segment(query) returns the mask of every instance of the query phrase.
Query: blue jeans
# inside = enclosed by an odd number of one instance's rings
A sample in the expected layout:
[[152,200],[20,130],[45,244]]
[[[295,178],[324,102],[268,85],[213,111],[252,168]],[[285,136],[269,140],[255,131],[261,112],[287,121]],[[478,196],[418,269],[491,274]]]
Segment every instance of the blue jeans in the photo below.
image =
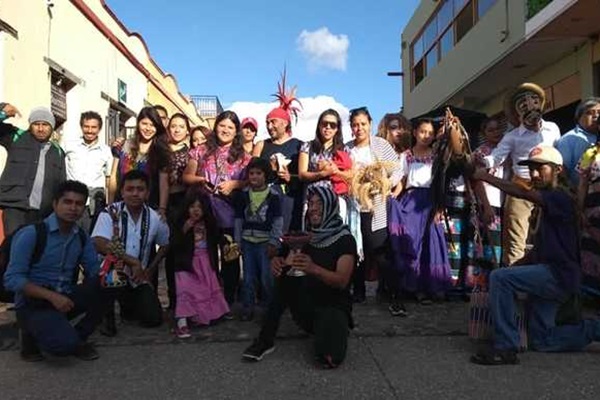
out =
[[495,340],[494,347],[500,350],[517,350],[519,346],[519,333],[515,316],[515,296],[517,292],[528,293],[528,305],[527,309],[529,344],[533,350],[549,352],[570,351],[581,350],[592,341],[600,340],[600,321],[594,320],[583,320],[579,324],[556,326],[555,319],[559,306],[568,299],[568,294],[561,287],[548,266],[543,264],[530,265],[498,269],[493,271],[490,276],[489,298],[492,317],[494,325]]
[[255,283],[257,280],[260,284],[263,303],[268,305],[272,299],[273,289],[273,276],[270,267],[270,261],[268,257],[267,250],[268,243],[251,243],[242,239],[242,246],[243,269],[244,275],[243,279],[242,302],[245,310],[250,310],[254,307],[255,297]]
[[[98,279],[86,279],[83,284],[75,287],[73,292],[67,296],[74,302],[74,309],[67,314],[62,313],[57,310],[47,301],[39,299],[27,299],[25,305],[17,310],[17,317],[24,334],[30,335],[41,350],[57,356],[65,356],[73,354],[79,345],[83,343],[93,332],[96,326],[101,322],[105,308],[106,303],[100,288]],[[85,315],[75,326],[71,325],[70,320],[85,313]]]

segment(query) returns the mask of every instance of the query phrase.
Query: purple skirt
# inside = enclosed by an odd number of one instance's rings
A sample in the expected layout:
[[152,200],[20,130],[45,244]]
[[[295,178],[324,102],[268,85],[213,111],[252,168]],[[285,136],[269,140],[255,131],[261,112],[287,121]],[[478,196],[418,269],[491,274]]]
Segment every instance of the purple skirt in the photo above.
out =
[[400,280],[399,287],[406,292],[439,295],[444,293],[451,287],[451,273],[448,255],[448,251],[442,223],[429,222],[432,205],[429,188],[415,188],[407,190],[399,199],[392,199],[390,203],[389,224],[390,242],[393,255],[392,268],[397,272],[396,277]]

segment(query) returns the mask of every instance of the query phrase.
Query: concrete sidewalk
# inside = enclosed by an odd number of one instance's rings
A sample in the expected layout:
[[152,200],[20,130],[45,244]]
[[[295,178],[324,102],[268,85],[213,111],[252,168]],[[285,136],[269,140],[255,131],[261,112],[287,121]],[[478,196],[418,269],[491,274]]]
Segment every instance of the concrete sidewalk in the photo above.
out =
[[[429,306],[423,306],[413,303],[407,303],[409,316],[405,318],[391,316],[387,310],[387,304],[378,304],[372,297],[364,304],[355,305],[353,313],[356,327],[351,333],[352,337],[432,336],[463,336],[467,335],[468,311],[468,302],[453,302],[435,303]],[[141,328],[134,324],[118,322],[118,333],[116,337],[110,338],[95,333],[91,339],[100,346],[121,346],[176,343],[180,341],[171,332],[171,320],[159,327],[150,329]],[[193,337],[186,341],[235,342],[239,341],[248,342],[257,335],[260,328],[260,314],[252,322],[242,322],[237,319],[219,322],[213,326],[192,329]],[[5,350],[16,349],[17,332],[13,311],[0,312],[0,337],[4,337],[4,343],[0,344],[0,348]],[[283,318],[278,336],[284,339],[302,337],[306,336],[293,322],[288,311]]]

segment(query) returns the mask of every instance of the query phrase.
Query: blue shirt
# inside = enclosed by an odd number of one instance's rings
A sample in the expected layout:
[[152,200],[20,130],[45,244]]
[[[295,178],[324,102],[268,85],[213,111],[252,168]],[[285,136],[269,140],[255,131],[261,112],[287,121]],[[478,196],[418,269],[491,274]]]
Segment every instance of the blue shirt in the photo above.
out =
[[86,278],[97,277],[99,270],[99,259],[91,239],[87,234],[85,244],[82,250],[78,232],[80,228],[75,225],[67,235],[60,233],[57,215],[53,213],[43,221],[47,227],[47,235],[46,244],[39,261],[34,264],[30,264],[36,240],[36,233],[34,224],[23,228],[16,233],[12,240],[10,252],[10,261],[4,279],[6,289],[15,292],[15,303],[17,308],[22,307],[24,303],[22,290],[28,282],[51,289],[59,293],[67,294],[71,293],[75,284],[73,280],[75,270],[79,264],[83,265]]
[[590,133],[577,125],[574,129],[568,132],[557,141],[556,146],[563,158],[563,164],[567,171],[570,184],[577,186],[579,181],[579,176],[576,170],[576,167],[582,155],[588,148],[596,143],[597,135],[593,133]]

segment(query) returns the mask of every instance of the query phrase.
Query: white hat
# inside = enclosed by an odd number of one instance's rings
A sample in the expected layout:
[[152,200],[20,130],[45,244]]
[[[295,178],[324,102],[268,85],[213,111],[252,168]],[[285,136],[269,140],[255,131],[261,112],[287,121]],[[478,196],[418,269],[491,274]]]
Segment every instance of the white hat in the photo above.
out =
[[517,163],[520,165],[543,164],[549,164],[549,163],[562,166],[563,164],[563,159],[561,153],[555,148],[551,146],[538,146],[531,150],[528,157],[528,160],[524,160]]

